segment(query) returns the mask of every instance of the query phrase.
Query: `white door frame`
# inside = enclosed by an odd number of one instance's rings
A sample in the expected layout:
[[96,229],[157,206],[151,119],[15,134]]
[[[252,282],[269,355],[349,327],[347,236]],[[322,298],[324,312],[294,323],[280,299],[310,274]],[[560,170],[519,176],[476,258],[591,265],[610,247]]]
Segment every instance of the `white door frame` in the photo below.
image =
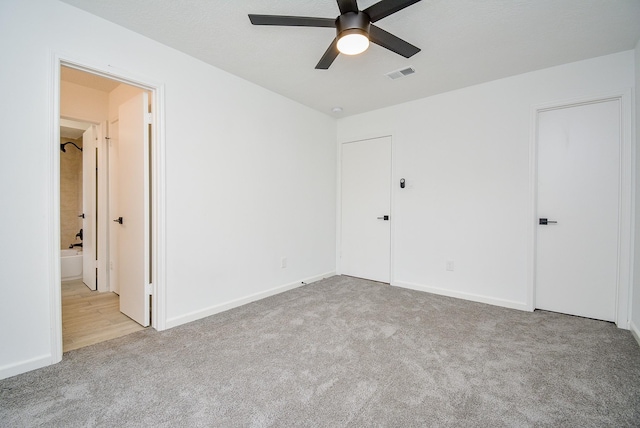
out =
[[612,100],[619,101],[621,110],[620,115],[621,120],[619,198],[618,257],[616,293],[616,305],[615,322],[619,328],[630,329],[631,302],[630,295],[633,276],[633,266],[634,248],[633,244],[635,209],[635,148],[633,134],[632,103],[632,90],[629,88],[615,92],[576,99],[553,102],[534,106],[532,110],[531,130],[529,150],[530,161],[529,170],[530,211],[528,232],[529,238],[527,310],[533,311],[537,305],[535,301],[537,234],[537,170],[538,122],[539,114],[546,111]]
[[395,235],[395,204],[396,187],[394,185],[395,181],[395,148],[394,139],[392,133],[383,133],[364,137],[338,141],[336,149],[337,151],[337,170],[336,193],[336,272],[339,276],[343,274],[341,263],[342,239],[342,167],[342,146],[346,144],[380,138],[389,137],[391,140],[391,183],[390,210],[389,214],[391,219],[390,230],[390,247],[389,284],[393,286],[395,279],[394,273],[395,269],[394,257],[395,251],[395,243],[394,239]]
[[66,66],[138,87],[151,92],[153,116],[151,143],[151,194],[152,202],[150,212],[152,228],[151,233],[152,293],[152,327],[160,331],[166,329],[166,262],[166,244],[165,221],[166,217],[165,198],[166,186],[164,115],[164,85],[145,77],[141,78],[119,70],[115,74],[109,65],[101,64],[93,64],[53,52],[51,56],[49,71],[49,108],[50,135],[49,152],[50,178],[47,190],[50,211],[48,232],[49,252],[49,295],[51,319],[51,364],[58,362],[62,359],[62,332],[60,258],[60,216],[59,212],[60,200],[59,182],[60,178],[59,154],[60,126],[60,66]]

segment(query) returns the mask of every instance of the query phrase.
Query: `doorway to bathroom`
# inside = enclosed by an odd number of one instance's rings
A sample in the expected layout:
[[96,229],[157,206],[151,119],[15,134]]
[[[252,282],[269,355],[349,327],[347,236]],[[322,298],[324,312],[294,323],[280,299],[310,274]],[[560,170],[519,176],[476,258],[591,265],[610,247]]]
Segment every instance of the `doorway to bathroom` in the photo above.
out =
[[[108,178],[98,166],[102,156],[97,149],[99,138],[107,135],[106,124],[94,124],[84,121],[91,117],[91,113],[81,120],[60,117],[60,232],[61,254],[61,275],[62,281],[81,278],[84,284],[91,290],[98,290],[98,275],[104,281],[107,277],[105,268],[97,263],[98,245],[97,232],[103,230],[98,222],[98,195],[104,194]],[[63,88],[62,99],[66,102],[63,111],[71,112],[68,103],[81,105],[89,103],[92,95],[76,91],[68,95],[69,88],[67,83]],[[107,240],[105,236],[100,236],[101,253],[105,253]],[[63,71],[62,77],[73,79],[73,75]],[[107,289],[106,283],[101,286],[103,292]],[[108,205],[101,201],[100,207]]]
[[67,257],[61,256],[61,299],[63,352],[129,333],[151,325],[151,211],[151,154],[152,104],[153,90],[95,74],[74,65],[60,63],[60,247],[73,257],[82,259],[81,273],[65,271]]

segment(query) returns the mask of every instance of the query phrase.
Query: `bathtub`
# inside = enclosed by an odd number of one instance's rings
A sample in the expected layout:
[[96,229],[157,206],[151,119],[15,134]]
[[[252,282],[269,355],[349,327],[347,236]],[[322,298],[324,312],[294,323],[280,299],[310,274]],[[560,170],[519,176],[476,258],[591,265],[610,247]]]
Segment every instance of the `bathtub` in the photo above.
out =
[[83,261],[82,252],[74,249],[63,249],[61,252],[61,280],[64,281],[73,280],[82,278]]

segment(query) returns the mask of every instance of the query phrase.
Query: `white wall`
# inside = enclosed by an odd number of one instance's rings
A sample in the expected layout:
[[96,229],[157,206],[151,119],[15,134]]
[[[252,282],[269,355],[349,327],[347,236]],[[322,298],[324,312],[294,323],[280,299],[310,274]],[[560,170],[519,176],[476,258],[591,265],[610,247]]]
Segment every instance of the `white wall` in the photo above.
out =
[[640,343],[640,40],[635,46],[635,95],[636,141],[636,192],[635,243],[634,284],[632,294],[632,316],[630,329],[634,333],[636,340]]
[[[52,320],[51,272],[56,261],[49,222],[57,208],[52,199],[52,172],[58,157],[50,145],[60,143],[53,139],[53,55],[164,85],[166,153],[166,325],[176,325],[238,303],[335,271],[335,120],[113,24],[53,0],[5,0],[0,3],[0,50],[4,55],[0,71],[0,89],[4,102],[0,103],[0,143],[10,156],[0,156],[0,234],[4,243],[0,259],[0,378],[55,362],[52,353],[52,327],[59,320]],[[288,269],[280,269],[281,256],[288,257]],[[58,23],[73,21],[74,25],[62,26]]]
[[[108,120],[110,125],[118,120],[119,109],[120,105],[142,92],[143,92],[143,89],[125,84],[120,84],[108,94]],[[151,103],[151,95],[149,92],[149,102]]]
[[90,88],[66,81],[60,81],[60,113],[61,117],[71,119],[98,124],[106,120],[108,116],[109,100],[109,93]]
[[[393,284],[521,309],[528,309],[531,250],[532,201],[529,178],[532,114],[535,105],[621,91],[634,86],[633,52],[629,51],[503,79],[339,120],[338,125],[338,141],[343,142],[381,135],[393,135],[394,205]],[[453,260],[455,269],[452,273],[445,270],[447,260]],[[399,189],[399,178],[406,178],[407,189]]]

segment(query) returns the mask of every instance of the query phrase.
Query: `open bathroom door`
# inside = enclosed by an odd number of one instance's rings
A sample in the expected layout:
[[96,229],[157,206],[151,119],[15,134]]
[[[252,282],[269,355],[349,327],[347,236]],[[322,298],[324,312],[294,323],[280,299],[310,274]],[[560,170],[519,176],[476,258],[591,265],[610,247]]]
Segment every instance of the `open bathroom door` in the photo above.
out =
[[96,202],[96,158],[97,138],[98,134],[96,125],[91,125],[83,134],[83,147],[82,156],[83,160],[82,169],[83,173],[82,182],[82,193],[83,219],[82,224],[83,278],[83,282],[90,290],[97,290],[96,254],[96,227],[97,223]]
[[118,129],[118,187],[117,204],[119,211],[118,217],[113,220],[112,225],[116,228],[118,237],[117,248],[118,270],[117,269],[120,297],[120,311],[143,326],[150,325],[150,305],[147,287],[150,281],[150,250],[149,239],[150,235],[149,204],[150,193],[149,184],[149,133],[148,108],[148,93],[141,93],[119,106]]

